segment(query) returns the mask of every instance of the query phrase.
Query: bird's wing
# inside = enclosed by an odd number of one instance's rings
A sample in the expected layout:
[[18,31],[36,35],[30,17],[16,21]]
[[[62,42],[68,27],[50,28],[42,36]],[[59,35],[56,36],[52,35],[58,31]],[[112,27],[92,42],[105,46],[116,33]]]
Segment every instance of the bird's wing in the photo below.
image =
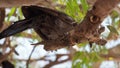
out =
[[64,13],[59,11],[48,8],[44,7],[37,6],[31,5],[33,6],[22,6],[22,10],[23,14],[25,17],[25,18],[29,18],[37,16],[44,14],[50,15],[58,18],[62,20],[68,24],[72,24],[76,23],[74,19],[71,18],[71,17]]
[[34,24],[35,24],[37,25],[33,26],[34,29],[41,38],[45,40],[52,39],[56,39],[60,36],[63,35],[71,30],[75,27],[76,22],[71,17],[64,13],[59,11],[54,10],[49,8],[37,6],[23,6],[22,9],[22,11],[26,19],[29,18],[34,18],[34,21],[33,19]]

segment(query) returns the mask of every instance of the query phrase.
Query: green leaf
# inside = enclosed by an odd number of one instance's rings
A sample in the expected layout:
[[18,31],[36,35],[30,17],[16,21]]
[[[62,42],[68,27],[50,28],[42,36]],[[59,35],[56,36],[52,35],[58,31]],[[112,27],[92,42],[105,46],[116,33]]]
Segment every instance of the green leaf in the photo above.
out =
[[80,10],[79,5],[77,0],[68,0],[70,1],[66,1],[66,7],[65,12],[77,21],[80,21],[84,16]]
[[20,6],[18,9],[18,11],[20,19],[23,19],[24,17]]
[[11,10],[9,14],[8,15],[7,21],[9,21],[11,16],[15,13],[16,9],[14,6],[12,9],[11,7]]
[[77,44],[78,47],[83,47],[88,44],[88,42],[84,42],[84,43]]
[[86,13],[88,9],[89,8],[87,3],[86,0],[80,0],[81,2],[82,7],[84,11],[84,13]]
[[110,31],[111,32],[116,34],[119,35],[119,34],[115,27],[109,25],[107,26]]

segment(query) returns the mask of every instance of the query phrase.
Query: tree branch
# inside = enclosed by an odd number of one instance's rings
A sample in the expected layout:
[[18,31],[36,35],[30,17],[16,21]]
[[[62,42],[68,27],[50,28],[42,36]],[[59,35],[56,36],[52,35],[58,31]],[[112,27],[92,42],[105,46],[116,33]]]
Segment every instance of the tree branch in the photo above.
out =
[[47,1],[49,0],[0,0],[0,7],[14,7],[21,6],[25,5],[23,6],[28,5],[35,5],[39,3],[40,4],[48,4],[50,2],[48,1],[52,1],[51,0]]
[[[100,27],[99,29],[99,27],[102,22],[107,15],[117,6],[120,1],[120,0],[114,0],[116,1],[112,0],[103,0],[105,1],[101,0],[97,0],[90,11],[88,11],[83,21],[72,31],[71,30],[71,34],[72,38],[71,37],[72,42],[77,43],[75,42],[80,43],[85,41],[94,42],[98,44],[103,44],[103,45],[107,42],[103,39],[99,39],[101,38],[99,37],[101,33]],[[100,32],[98,31],[100,30]]]
[[29,63],[32,55],[36,47],[35,45],[32,50],[26,63],[26,68],[29,68]]
[[57,57],[55,61],[52,62],[52,61],[48,64],[44,66],[44,68],[48,68],[58,64],[66,62],[70,60],[71,60],[70,54],[66,55],[69,57],[67,59],[59,61],[57,60],[62,56],[64,55],[60,54],[62,55],[58,54],[55,56]]
[[5,16],[5,9],[4,8],[0,8],[0,31],[2,29]]

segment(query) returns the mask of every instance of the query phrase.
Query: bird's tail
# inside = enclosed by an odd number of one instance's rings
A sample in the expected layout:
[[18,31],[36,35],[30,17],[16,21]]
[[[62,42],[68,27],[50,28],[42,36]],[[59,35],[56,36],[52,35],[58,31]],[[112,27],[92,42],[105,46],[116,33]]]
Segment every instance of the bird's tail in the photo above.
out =
[[16,35],[14,34],[19,33],[29,28],[31,28],[31,23],[32,23],[30,19],[27,20],[25,19],[23,20],[18,21],[11,25],[0,33],[0,39],[13,35]]

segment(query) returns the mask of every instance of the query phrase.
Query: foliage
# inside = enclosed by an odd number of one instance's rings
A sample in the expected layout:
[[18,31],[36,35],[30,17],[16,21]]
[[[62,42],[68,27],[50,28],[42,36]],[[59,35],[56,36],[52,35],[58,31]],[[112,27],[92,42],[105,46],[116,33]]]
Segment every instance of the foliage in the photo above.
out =
[[11,16],[15,13],[16,9],[14,6],[12,9],[11,7],[11,10],[9,14],[8,15],[7,21],[9,21]]
[[102,47],[98,45],[93,45],[93,48],[90,49],[90,51],[88,51],[85,49],[85,45],[83,48],[82,46],[83,50],[81,51],[76,52],[74,58],[73,59],[72,68],[92,68],[93,63],[98,62],[96,61],[101,61],[99,62],[103,61],[103,57],[102,59],[99,55],[103,53],[106,53],[106,48],[104,47]]
[[[66,7],[64,11],[66,13],[75,19],[76,21],[80,22],[84,17],[88,9],[88,5],[86,1],[87,0],[59,0],[58,2],[61,4],[65,5]],[[80,3],[81,3],[81,4],[80,5]],[[83,8],[80,8],[81,7]]]

